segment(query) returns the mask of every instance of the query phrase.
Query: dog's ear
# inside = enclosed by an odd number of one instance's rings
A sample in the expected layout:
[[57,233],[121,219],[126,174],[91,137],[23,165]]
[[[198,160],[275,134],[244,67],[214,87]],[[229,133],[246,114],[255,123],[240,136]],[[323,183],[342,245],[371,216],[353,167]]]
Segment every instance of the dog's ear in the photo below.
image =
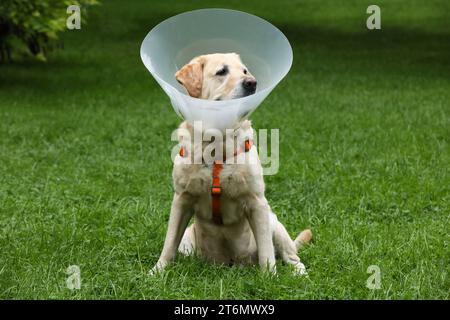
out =
[[203,61],[202,56],[194,59],[189,63],[184,66],[176,72],[175,77],[177,81],[185,87],[189,95],[193,97],[199,98],[202,92],[203,78]]

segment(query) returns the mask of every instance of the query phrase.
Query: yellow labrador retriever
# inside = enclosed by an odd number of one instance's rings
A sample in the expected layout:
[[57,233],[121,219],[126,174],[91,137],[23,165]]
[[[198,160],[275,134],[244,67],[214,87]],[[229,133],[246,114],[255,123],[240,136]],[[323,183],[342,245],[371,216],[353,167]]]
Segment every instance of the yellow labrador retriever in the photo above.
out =
[[[275,255],[279,256],[286,263],[293,266],[296,274],[306,274],[306,269],[297,254],[300,247],[311,240],[312,234],[310,230],[303,230],[294,241],[272,211],[264,194],[265,190],[262,171],[256,148],[251,145],[253,131],[250,121],[246,120],[237,124],[232,135],[226,135],[222,141],[215,141],[224,150],[224,154],[232,154],[232,159],[228,158],[221,162],[207,163],[201,157],[199,162],[193,162],[196,153],[203,157],[205,142],[195,145],[193,140],[195,128],[185,121],[181,124],[178,136],[181,147],[180,154],[176,156],[173,171],[174,194],[165,242],[160,258],[150,273],[154,274],[163,270],[175,257],[177,250],[186,255],[197,253],[208,260],[226,264],[258,263],[265,270],[275,272]],[[217,100],[234,99],[255,93],[257,83],[236,53],[227,54],[210,54],[196,57],[175,74],[177,81],[183,85],[190,96],[204,99]],[[188,227],[189,220],[195,215],[195,222]],[[199,153],[194,152],[196,147],[201,149]],[[229,153],[228,148],[233,148],[234,152]]]

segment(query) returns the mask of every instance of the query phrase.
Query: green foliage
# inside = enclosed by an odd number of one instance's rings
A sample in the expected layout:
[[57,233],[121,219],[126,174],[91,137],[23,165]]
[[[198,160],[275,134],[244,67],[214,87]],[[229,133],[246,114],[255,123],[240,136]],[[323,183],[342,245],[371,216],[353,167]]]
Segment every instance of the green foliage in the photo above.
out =
[[92,5],[98,4],[98,0],[2,0],[0,3],[0,61],[12,60],[14,55],[18,55],[24,53],[31,54],[40,60],[46,60],[46,55],[47,51],[53,48],[59,33],[66,29],[67,9],[68,5],[78,5],[82,11],[81,17],[84,22],[86,8]]

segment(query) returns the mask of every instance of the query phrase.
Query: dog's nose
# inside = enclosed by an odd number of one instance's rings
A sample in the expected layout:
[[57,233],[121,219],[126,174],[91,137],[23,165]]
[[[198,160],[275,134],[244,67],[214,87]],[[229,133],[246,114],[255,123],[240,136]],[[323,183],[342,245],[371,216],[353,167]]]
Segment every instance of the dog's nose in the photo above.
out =
[[249,78],[248,79],[244,79],[242,84],[243,86],[243,87],[246,91],[255,92],[256,88],[257,82],[255,79]]

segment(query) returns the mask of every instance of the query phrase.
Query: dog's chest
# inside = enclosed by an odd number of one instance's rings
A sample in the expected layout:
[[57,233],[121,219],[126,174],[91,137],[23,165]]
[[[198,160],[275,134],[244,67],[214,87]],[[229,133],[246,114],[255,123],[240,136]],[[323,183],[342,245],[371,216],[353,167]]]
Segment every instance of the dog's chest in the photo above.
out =
[[[189,165],[185,166],[179,166],[175,167],[173,177],[176,191],[180,193],[186,192],[194,196],[199,196],[211,193],[212,181],[212,165]],[[239,165],[235,164],[231,165],[224,164],[221,172],[220,173],[220,184],[222,191],[222,195],[231,199],[235,199],[252,191],[254,178],[250,173],[246,165]]]
[[[234,223],[240,220],[245,213],[246,207],[246,199],[253,193],[257,193],[261,187],[257,176],[252,175],[252,172],[247,165],[240,165],[236,164],[230,165],[225,164],[220,174],[220,184],[221,190],[220,201],[221,213],[224,224]],[[200,165],[191,165],[183,167],[174,168],[174,176],[175,190],[179,193],[185,192],[191,194],[195,199],[195,209],[197,217],[207,220],[212,219],[212,198],[211,194],[212,182],[212,166]]]

